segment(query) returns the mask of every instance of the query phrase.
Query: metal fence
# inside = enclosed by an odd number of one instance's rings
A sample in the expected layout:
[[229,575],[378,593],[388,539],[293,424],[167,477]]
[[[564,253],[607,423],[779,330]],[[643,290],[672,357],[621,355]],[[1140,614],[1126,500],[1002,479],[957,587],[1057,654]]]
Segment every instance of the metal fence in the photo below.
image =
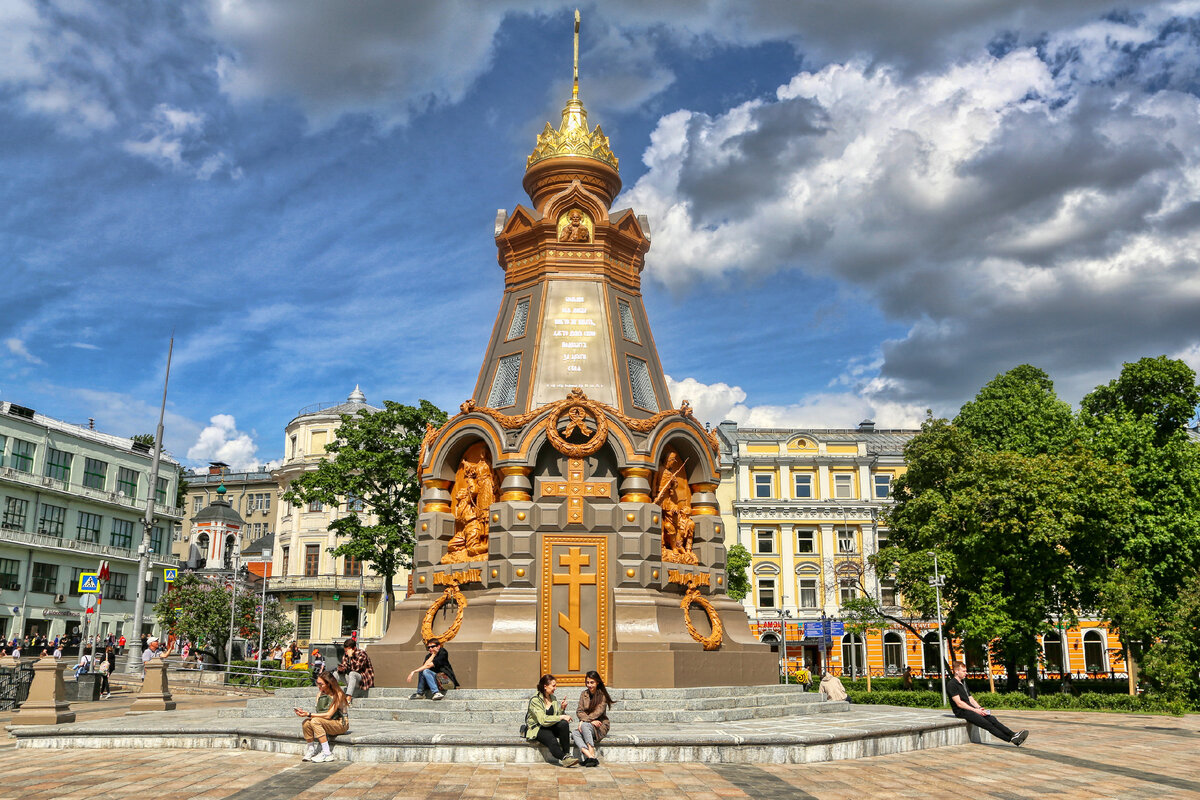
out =
[[33,667],[31,661],[25,661],[14,667],[0,667],[0,710],[11,710],[21,705],[28,697],[30,687],[33,677]]

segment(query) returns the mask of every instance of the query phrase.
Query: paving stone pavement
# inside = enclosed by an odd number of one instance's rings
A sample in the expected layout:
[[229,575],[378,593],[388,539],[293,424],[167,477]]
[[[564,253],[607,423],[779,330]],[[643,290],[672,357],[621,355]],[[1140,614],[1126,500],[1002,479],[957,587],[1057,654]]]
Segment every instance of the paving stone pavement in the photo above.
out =
[[1006,745],[969,745],[847,761],[807,765],[614,764],[592,769],[562,769],[549,765],[362,763],[305,764],[294,757],[248,751],[146,750],[0,751],[0,800],[100,800],[150,795],[158,800],[202,798],[220,800],[306,800],[421,798],[534,798],[755,798],[965,798],[1200,798],[1200,714],[1183,717],[1045,712],[1007,712],[1001,716],[1010,727],[1030,729],[1030,739],[1021,749]]

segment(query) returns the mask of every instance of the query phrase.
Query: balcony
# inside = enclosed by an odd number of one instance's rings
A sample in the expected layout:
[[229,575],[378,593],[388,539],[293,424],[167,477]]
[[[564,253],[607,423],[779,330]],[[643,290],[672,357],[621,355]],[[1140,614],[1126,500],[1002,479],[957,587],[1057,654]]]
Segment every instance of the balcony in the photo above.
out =
[[[84,498],[101,503],[144,512],[146,501],[113,492],[109,492],[86,487],[78,484],[72,485],[54,478],[23,472],[10,467],[0,468],[0,479],[8,480],[41,491],[48,491],[68,496]],[[155,515],[173,519],[183,519],[183,509],[155,502]]]
[[[62,552],[73,552],[91,554],[128,561],[138,561],[138,556],[136,550],[71,539],[65,539],[55,536],[6,530],[1,538],[6,542],[26,545],[31,547]],[[181,561],[173,555],[152,554],[152,564],[179,568]]]
[[384,587],[384,579],[380,576],[341,576],[332,575],[303,576],[290,575],[269,578],[267,590],[271,592],[290,591],[333,591],[349,593],[357,593],[360,587],[366,592],[380,593]]

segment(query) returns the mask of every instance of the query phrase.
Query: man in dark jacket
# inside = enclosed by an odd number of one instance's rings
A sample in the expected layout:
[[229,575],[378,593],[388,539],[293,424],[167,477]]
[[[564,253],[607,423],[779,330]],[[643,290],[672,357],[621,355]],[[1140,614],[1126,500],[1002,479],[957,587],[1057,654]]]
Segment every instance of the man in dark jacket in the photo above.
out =
[[[442,689],[442,683],[449,687],[450,683],[457,689],[459,685],[450,663],[448,655],[438,639],[432,638],[425,643],[429,655],[423,664],[409,673],[407,680],[412,681],[414,676],[419,674],[418,689],[409,699],[419,699],[425,696],[426,692],[432,693],[432,700],[441,700],[444,696]],[[439,681],[438,675],[446,676],[443,680]]]
[[954,715],[967,721],[1007,742],[1020,746],[1028,736],[1027,729],[1015,733],[992,715],[989,711],[978,704],[965,686],[966,666],[962,661],[955,661],[952,668],[953,676],[946,687],[951,704],[951,709]]

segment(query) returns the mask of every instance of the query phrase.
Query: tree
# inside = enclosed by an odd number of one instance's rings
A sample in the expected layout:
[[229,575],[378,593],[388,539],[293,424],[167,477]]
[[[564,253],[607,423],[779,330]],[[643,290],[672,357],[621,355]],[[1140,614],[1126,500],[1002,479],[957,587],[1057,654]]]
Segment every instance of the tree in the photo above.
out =
[[1196,374],[1185,362],[1162,356],[1124,364],[1120,376],[1105,386],[1098,387],[1081,401],[1081,408],[1092,419],[1111,417],[1145,418],[1153,425],[1157,440],[1160,444],[1179,433],[1196,414],[1196,409],[1200,402],[1200,388],[1196,384]]
[[1183,584],[1177,597],[1170,603],[1158,641],[1145,656],[1145,677],[1156,689],[1171,699],[1186,701],[1194,708],[1200,708],[1200,607],[1200,575],[1193,575]]
[[1073,415],[1069,404],[1056,397],[1051,379],[1044,371],[1029,365],[1021,365],[996,377],[982,387],[973,400],[964,404],[954,422],[957,427],[967,433],[978,447],[987,451],[1010,451],[1028,455],[1058,451],[1072,439]]
[[181,465],[177,471],[177,491],[175,501],[175,507],[181,509],[185,508],[187,499],[187,493],[189,486],[187,478],[188,473]]
[[748,571],[751,564],[751,557],[748,551],[742,544],[738,543],[729,548],[726,555],[726,575],[727,593],[730,598],[739,601],[745,598],[749,592],[750,586]]
[[148,433],[140,433],[142,434],[137,434],[131,437],[132,442],[147,445],[152,448],[156,442],[156,438],[154,434]]
[[[872,632],[878,633],[886,625],[886,621],[873,600],[868,597],[860,596],[842,601],[840,610],[845,631],[849,634],[859,637],[864,643],[864,656],[866,636]],[[867,682],[867,692],[871,691],[871,676],[869,666],[864,664]]]
[[386,400],[382,411],[361,409],[354,415],[343,414],[334,441],[325,447],[330,455],[314,469],[294,481],[282,497],[293,504],[316,502],[334,506],[346,504],[350,511],[328,525],[343,541],[331,551],[335,555],[353,557],[367,564],[384,577],[387,598],[394,597],[393,578],[401,567],[411,567],[420,496],[419,457],[427,423],[438,427],[448,419],[445,412],[423,399],[416,408]]
[[[199,652],[207,654],[218,664],[224,661],[229,635],[231,615],[231,594],[224,578],[199,575],[183,571],[154,607],[154,613],[161,626],[196,644]],[[258,640],[261,596],[253,591],[239,590],[233,613],[235,636]],[[293,626],[274,597],[268,595],[262,641],[269,644],[285,641],[292,636]]]

